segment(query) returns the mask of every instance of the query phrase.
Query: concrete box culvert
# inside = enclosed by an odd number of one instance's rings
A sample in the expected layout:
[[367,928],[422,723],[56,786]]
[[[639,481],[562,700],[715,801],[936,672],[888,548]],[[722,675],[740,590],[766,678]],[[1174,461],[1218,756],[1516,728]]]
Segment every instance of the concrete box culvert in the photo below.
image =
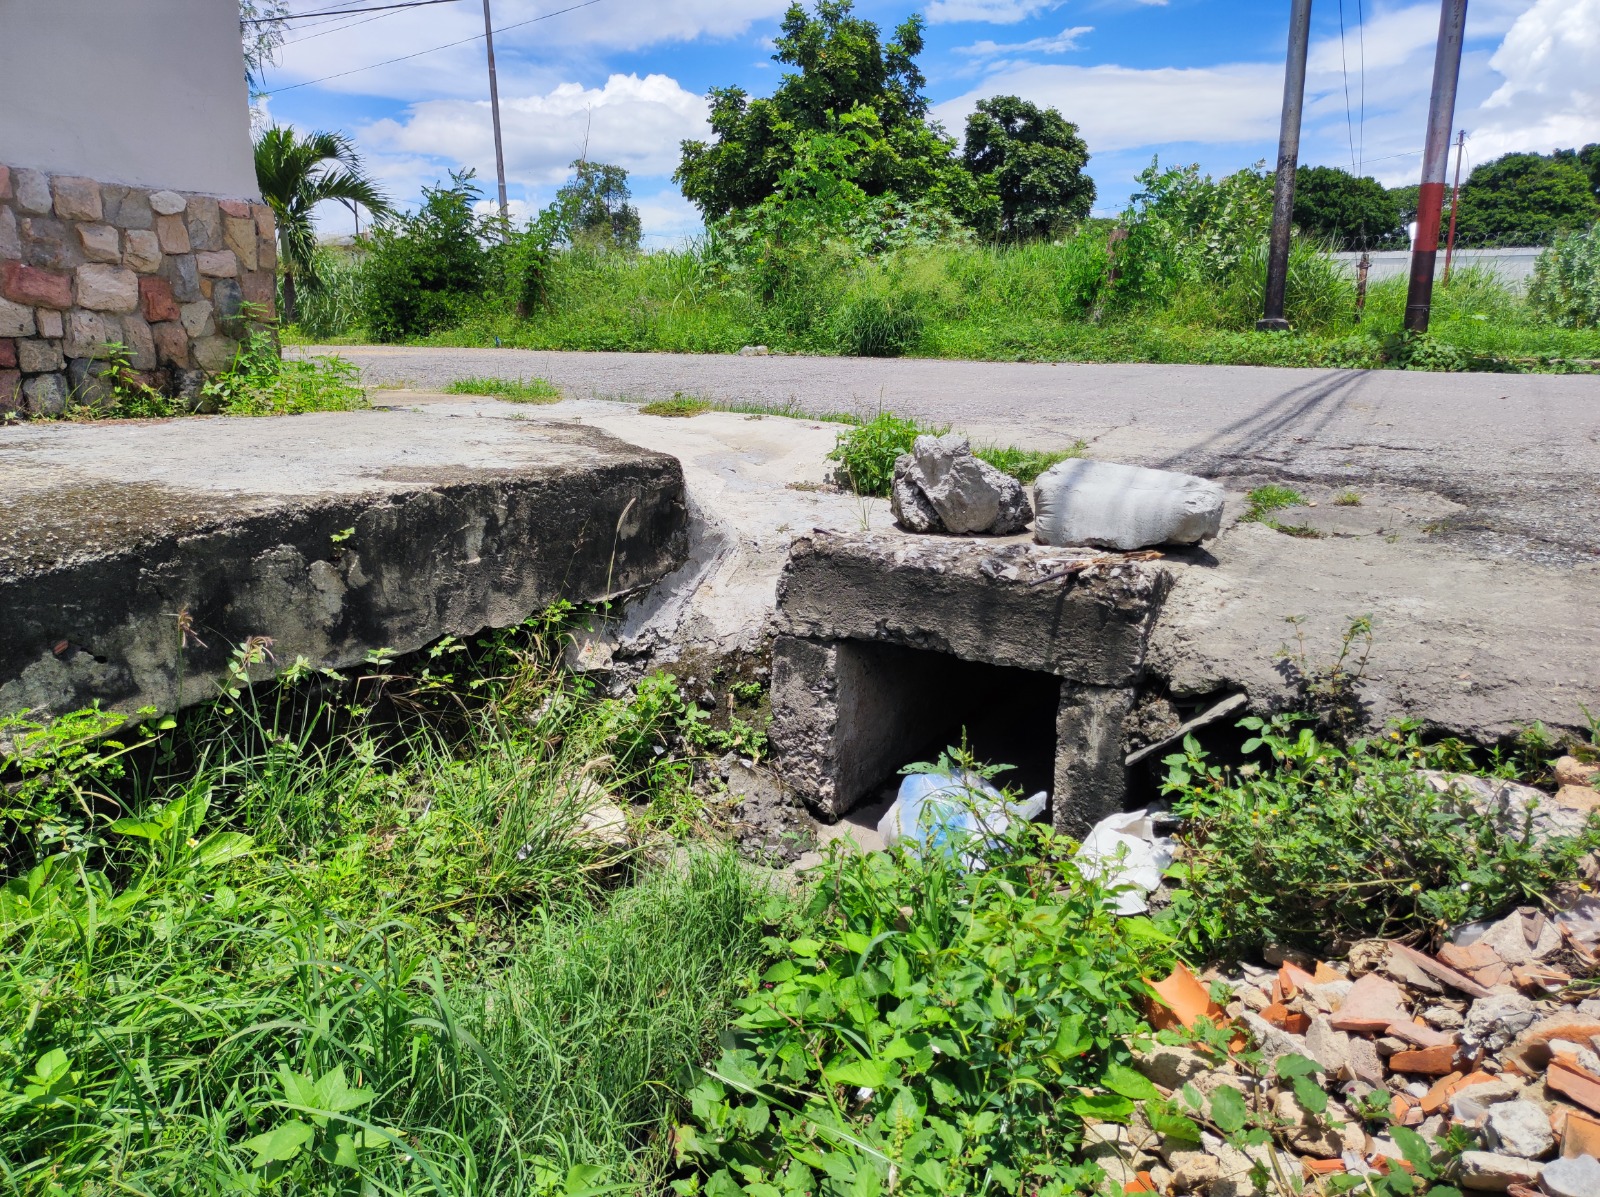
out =
[[1166,567],[1080,550],[955,538],[821,533],[795,541],[778,587],[778,634],[773,647],[772,743],[785,774],[812,809],[831,820],[870,800],[903,764],[932,755],[966,731],[987,759],[1019,765],[1018,784],[1051,790],[1053,823],[1077,834],[1124,804],[1124,722],[1143,678],[1148,640],[1171,580]]

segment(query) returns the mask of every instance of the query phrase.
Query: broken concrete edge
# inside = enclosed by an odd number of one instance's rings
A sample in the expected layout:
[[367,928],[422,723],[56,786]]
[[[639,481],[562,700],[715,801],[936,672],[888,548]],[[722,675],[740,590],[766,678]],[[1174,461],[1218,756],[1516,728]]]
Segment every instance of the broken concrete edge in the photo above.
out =
[[346,668],[364,663],[375,650],[409,653],[443,638],[512,626],[558,601],[598,603],[637,593],[679,567],[687,556],[687,523],[681,467],[674,457],[631,448],[572,470],[488,471],[397,491],[321,497],[292,505],[231,496],[229,511],[202,526],[145,538],[127,547],[0,579],[0,624],[10,631],[0,649],[0,712],[32,711],[47,718],[97,705],[115,713],[166,712],[214,697],[237,647],[256,637],[272,654],[249,668],[252,681],[263,681],[302,659],[317,668]]

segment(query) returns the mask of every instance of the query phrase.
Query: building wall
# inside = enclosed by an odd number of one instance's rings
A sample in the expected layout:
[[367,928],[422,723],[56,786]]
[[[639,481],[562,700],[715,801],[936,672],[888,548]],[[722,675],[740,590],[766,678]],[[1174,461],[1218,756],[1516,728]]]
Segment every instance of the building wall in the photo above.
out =
[[0,162],[71,176],[234,199],[259,198],[253,170],[237,6],[232,0],[0,0]]
[[104,401],[117,383],[139,383],[198,402],[206,374],[226,369],[252,325],[273,317],[276,255],[271,211],[260,202],[255,179],[235,0],[0,0],[0,413],[44,415]]

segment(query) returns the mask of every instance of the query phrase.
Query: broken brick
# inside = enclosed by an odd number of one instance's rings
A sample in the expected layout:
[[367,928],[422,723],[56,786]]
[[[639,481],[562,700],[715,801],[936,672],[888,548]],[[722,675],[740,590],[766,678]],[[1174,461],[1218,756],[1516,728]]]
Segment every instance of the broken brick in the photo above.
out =
[[1443,1076],[1454,1070],[1458,1048],[1452,1043],[1394,1053],[1389,1060],[1389,1066],[1394,1071],[1413,1074]]
[[1320,985],[1340,981],[1349,980],[1346,976],[1325,963],[1318,960],[1313,975],[1313,982]]
[[1216,1019],[1223,1012],[1211,1001],[1209,991],[1180,960],[1166,979],[1148,983],[1161,1000],[1149,1003],[1148,1015],[1152,1028],[1159,1030],[1179,1025],[1190,1029],[1202,1018]]
[[1548,1089],[1562,1094],[1593,1111],[1600,1113],[1600,1079],[1580,1066],[1570,1057],[1564,1056],[1553,1058],[1546,1073],[1545,1082]]
[[1311,1020],[1309,1016],[1301,1012],[1288,1010],[1281,1002],[1276,1002],[1261,1010],[1261,1017],[1273,1025],[1292,1034],[1303,1034],[1310,1028]]
[[1342,1159],[1320,1159],[1302,1158],[1301,1162],[1304,1170],[1305,1179],[1309,1180],[1315,1177],[1339,1174],[1343,1173],[1348,1169]]
[[1487,988],[1471,978],[1428,955],[1401,943],[1390,941],[1390,953],[1402,956],[1437,980],[1474,998],[1486,997],[1490,994]]
[[1386,1031],[1390,1025],[1410,1018],[1404,1011],[1404,995],[1397,985],[1374,972],[1365,975],[1355,982],[1338,1011],[1331,1016],[1331,1025],[1338,1030],[1380,1033]]
[[1577,1110],[1568,1111],[1563,1125],[1556,1128],[1561,1138],[1561,1153],[1563,1158],[1573,1158],[1580,1155],[1589,1155],[1600,1159],[1600,1120]]
[[1456,1071],[1443,1077],[1435,1083],[1423,1097],[1420,1106],[1425,1115],[1431,1115],[1445,1108],[1456,1090],[1457,1084],[1465,1078],[1463,1073]]

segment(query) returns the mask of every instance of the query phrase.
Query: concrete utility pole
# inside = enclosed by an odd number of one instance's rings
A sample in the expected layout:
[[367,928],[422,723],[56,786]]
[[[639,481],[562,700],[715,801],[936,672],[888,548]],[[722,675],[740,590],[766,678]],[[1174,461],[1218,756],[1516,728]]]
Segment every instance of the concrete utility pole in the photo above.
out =
[[1442,283],[1448,284],[1450,278],[1454,244],[1456,235],[1459,190],[1465,134],[1464,129],[1458,131],[1456,165],[1451,200],[1451,211],[1447,240],[1446,259]]
[[1284,316],[1285,291],[1290,247],[1295,176],[1297,166],[1308,47],[1311,0],[1292,0],[1278,153],[1263,317],[1255,326],[1261,331],[1288,331],[1289,325]]
[[483,0],[488,71],[496,162],[499,209],[502,219],[508,219],[508,204],[496,72],[490,0]]
[[1426,333],[1429,324],[1434,273],[1440,229],[1443,197],[1468,0],[1442,0],[1440,23],[1419,194],[1416,239],[1413,245],[1405,322],[1406,330]]

